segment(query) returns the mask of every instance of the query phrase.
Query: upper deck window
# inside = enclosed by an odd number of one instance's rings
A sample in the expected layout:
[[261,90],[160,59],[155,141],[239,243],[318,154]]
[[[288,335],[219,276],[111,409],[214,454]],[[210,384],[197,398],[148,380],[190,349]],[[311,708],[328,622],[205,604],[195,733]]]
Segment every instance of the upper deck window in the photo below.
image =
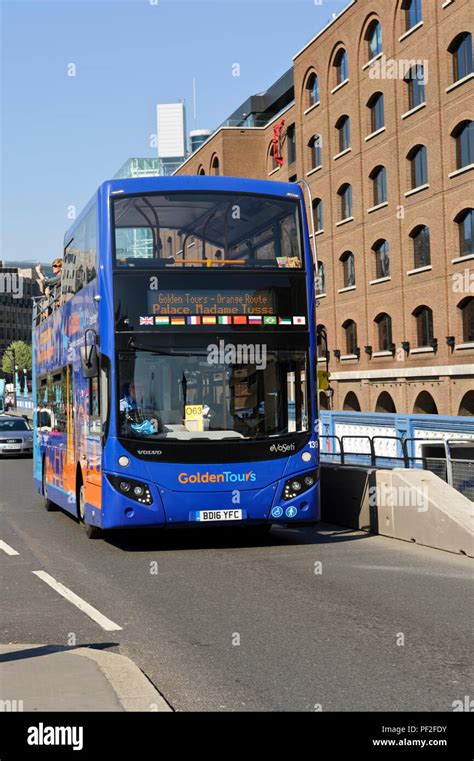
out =
[[136,196],[122,197],[113,201],[114,244],[115,266],[119,268],[181,268],[185,267],[280,268],[303,269],[303,257],[300,210],[298,200],[271,196],[214,192],[173,192]]

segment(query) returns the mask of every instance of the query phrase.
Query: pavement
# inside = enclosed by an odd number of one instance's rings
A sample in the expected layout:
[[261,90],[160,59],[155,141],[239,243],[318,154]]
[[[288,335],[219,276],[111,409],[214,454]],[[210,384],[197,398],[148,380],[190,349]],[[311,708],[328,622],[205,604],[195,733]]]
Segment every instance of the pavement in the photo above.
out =
[[[60,510],[47,514],[32,487],[30,460],[0,460],[0,641],[9,645],[0,651],[0,699],[44,700],[60,709],[90,701],[91,709],[129,710],[115,678],[109,678],[102,658],[122,664],[116,671],[128,689],[125,663],[137,669],[154,691],[155,700],[135,687],[124,697],[158,704],[157,694],[175,711],[453,711],[453,704],[472,694],[473,564],[470,558],[326,524],[310,529],[273,529],[267,538],[256,540],[235,531],[156,531],[114,532],[105,540],[89,541],[79,523]],[[11,669],[19,669],[20,683],[16,689]]]
[[9,644],[0,646],[0,701],[5,701],[0,710],[10,710],[56,712],[98,712],[143,711],[166,712],[171,711],[170,707],[145,676],[129,658],[97,649],[44,645]]

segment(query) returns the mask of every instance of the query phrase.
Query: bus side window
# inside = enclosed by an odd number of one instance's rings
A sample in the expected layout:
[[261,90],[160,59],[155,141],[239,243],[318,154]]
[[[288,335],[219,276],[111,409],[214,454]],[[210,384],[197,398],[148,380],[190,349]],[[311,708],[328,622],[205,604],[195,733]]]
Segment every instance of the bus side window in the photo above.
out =
[[101,423],[100,394],[99,375],[89,378],[89,433],[93,435],[100,435],[102,427]]

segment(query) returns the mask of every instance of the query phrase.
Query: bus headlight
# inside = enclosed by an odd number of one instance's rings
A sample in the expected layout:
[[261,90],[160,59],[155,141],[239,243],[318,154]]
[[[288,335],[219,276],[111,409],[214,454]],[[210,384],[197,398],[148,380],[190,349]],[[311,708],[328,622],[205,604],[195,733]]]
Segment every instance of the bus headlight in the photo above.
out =
[[285,501],[291,500],[298,496],[312,487],[316,482],[319,476],[317,471],[312,471],[303,475],[294,477],[285,482],[282,498]]
[[153,500],[151,492],[147,484],[131,479],[126,479],[112,475],[107,475],[107,478],[114,488],[124,495],[127,495],[128,498],[143,504],[149,505],[153,503]]

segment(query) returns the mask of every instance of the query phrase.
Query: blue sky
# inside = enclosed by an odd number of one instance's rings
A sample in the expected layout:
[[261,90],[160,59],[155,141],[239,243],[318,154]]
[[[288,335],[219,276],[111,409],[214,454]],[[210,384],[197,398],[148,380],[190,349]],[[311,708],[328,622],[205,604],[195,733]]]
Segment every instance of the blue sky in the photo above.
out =
[[[63,0],[0,0],[2,36],[1,74],[2,95],[1,170],[1,223],[0,260],[33,259],[46,262],[61,254],[63,234],[70,224],[66,211],[73,204],[79,211],[100,183],[113,175],[130,156],[155,156],[157,150],[150,147],[150,135],[156,132],[156,103],[186,100],[188,129],[193,128],[192,101],[192,79],[197,81],[198,128],[216,128],[247,96],[265,89],[291,65],[291,57],[348,3],[343,0],[247,0],[156,0]],[[76,65],[76,77],[67,76],[69,63]],[[240,77],[232,76],[232,64],[240,64]]]

